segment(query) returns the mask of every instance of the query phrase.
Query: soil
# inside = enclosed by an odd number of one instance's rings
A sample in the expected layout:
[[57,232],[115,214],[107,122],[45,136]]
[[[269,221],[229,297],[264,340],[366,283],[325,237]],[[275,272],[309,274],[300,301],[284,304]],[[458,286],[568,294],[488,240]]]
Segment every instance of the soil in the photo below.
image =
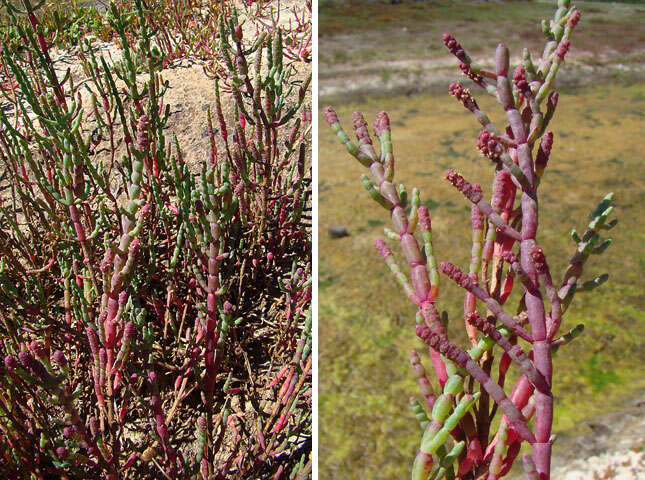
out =
[[[614,411],[582,422],[571,429],[570,433],[564,432],[554,442],[552,479],[557,480],[604,480],[608,479],[625,480],[637,480],[645,478],[645,453],[642,448],[645,440],[645,391],[641,391],[635,398],[624,403],[622,407]],[[526,478],[523,474],[518,473],[507,478],[511,480],[522,480]]]
[[[322,100],[375,95],[386,95],[390,93],[411,94],[423,92],[432,93],[445,91],[450,83],[465,80],[458,70],[455,58],[447,57],[440,59],[413,59],[374,61],[356,66],[341,64],[325,69],[319,80],[319,93]],[[567,65],[559,73],[558,86],[580,86],[605,82],[620,77],[626,80],[635,81],[645,79],[645,64],[640,62],[612,63],[610,53],[596,54],[588,51],[567,56]],[[473,60],[485,66],[493,66],[493,58],[479,57],[475,56]],[[634,59],[645,54],[645,49],[633,53]],[[517,65],[520,61],[520,57],[511,58],[511,63]]]

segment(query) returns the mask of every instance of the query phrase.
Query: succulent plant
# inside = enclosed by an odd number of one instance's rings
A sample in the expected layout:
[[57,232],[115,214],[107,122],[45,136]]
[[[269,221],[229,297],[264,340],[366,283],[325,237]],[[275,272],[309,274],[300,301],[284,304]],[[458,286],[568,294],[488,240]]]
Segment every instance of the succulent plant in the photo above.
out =
[[[371,179],[364,175],[362,181],[370,196],[390,213],[393,230],[386,229],[387,237],[399,243],[409,267],[409,278],[383,239],[376,240],[376,248],[417,309],[415,332],[427,345],[440,392],[433,388],[419,354],[413,350],[409,356],[424,402],[412,397],[410,404],[424,431],[412,469],[412,480],[501,478],[510,470],[524,442],[529,444],[531,453],[522,458],[528,479],[550,479],[553,412],[552,384],[558,379],[551,360],[555,352],[582,332],[582,324],[561,335],[562,318],[575,294],[595,288],[606,280],[606,275],[581,283],[582,269],[591,254],[601,254],[611,241],[600,236],[617,223],[607,219],[613,211],[612,194],[606,195],[591,215],[588,230],[582,235],[571,233],[577,247],[559,284],[553,279],[543,247],[537,243],[538,221],[538,189],[547,165],[555,136],[547,128],[559,101],[552,83],[570,47],[570,35],[580,18],[580,12],[566,0],[559,0],[553,19],[542,24],[548,42],[537,63],[525,49],[520,64],[511,72],[509,52],[503,43],[496,48],[494,69],[489,70],[475,63],[452,34],[443,35],[444,46],[458,59],[461,71],[481,89],[498,99],[509,125],[498,128],[480,108],[472,94],[458,82],[450,85],[448,92],[472,112],[482,128],[477,137],[477,147],[494,165],[492,199],[486,200],[478,183],[472,183],[453,169],[445,177],[470,202],[473,238],[471,261],[467,272],[448,262],[438,264],[432,242],[432,231],[429,210],[420,203],[420,192],[414,188],[409,197],[405,186],[396,184],[390,120],[384,111],[378,114],[373,127],[380,149],[375,148],[363,115],[356,111],[352,116],[357,143],[352,142],[342,128],[334,110],[327,106],[323,116],[349,153],[370,170]],[[462,348],[447,338],[447,314],[438,311],[440,272],[464,290],[464,321],[470,348]],[[515,285],[520,289],[520,300],[515,315],[505,305]],[[514,364],[520,375],[508,394],[505,385],[507,371]],[[498,355],[496,378],[492,363]],[[502,420],[494,419],[499,411]]]
[[[19,55],[5,44],[1,54],[5,69],[2,88],[11,108],[0,110],[0,157],[5,175],[0,193],[0,352],[5,360],[0,370],[0,475],[9,478],[223,478],[233,475],[244,478],[311,477],[311,237],[306,215],[310,184],[306,163],[311,115],[307,105],[310,79],[296,80],[293,62],[285,60],[279,30],[244,39],[236,9],[225,9],[203,33],[217,39],[217,58],[224,74],[215,81],[216,122],[208,115],[209,150],[201,161],[186,157],[168,125],[170,114],[161,60],[155,46],[163,35],[180,35],[173,25],[155,29],[154,13],[139,0],[109,7],[105,19],[117,37],[121,56],[117,62],[97,53],[89,38],[82,38],[79,61],[85,75],[80,81],[68,72],[61,75],[50,55],[51,41],[44,35],[38,16],[41,5],[24,0],[21,7],[2,1],[15,27],[9,41],[23,45]],[[232,407],[242,397],[254,407],[245,416]]]

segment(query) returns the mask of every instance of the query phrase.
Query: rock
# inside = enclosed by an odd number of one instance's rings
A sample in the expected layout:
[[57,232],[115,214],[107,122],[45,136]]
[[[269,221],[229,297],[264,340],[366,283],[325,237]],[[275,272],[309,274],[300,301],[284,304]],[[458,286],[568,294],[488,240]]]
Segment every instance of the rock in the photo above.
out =
[[608,435],[612,433],[612,430],[606,425],[599,423],[589,423],[588,425],[591,429],[595,435]]
[[584,480],[584,474],[582,471],[578,470],[572,470],[568,472],[567,472],[563,479],[564,480]]
[[351,235],[347,231],[346,227],[342,226],[329,226],[328,229],[329,236],[334,239],[346,237]]

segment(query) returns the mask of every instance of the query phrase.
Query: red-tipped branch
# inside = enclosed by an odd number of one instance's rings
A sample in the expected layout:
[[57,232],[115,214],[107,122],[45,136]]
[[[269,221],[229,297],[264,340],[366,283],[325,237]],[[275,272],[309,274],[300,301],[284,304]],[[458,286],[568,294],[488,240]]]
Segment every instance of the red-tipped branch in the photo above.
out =
[[516,230],[506,223],[500,215],[495,212],[490,204],[483,198],[483,194],[454,170],[450,169],[446,173],[445,177],[468,199],[479,208],[482,213],[492,222],[498,230],[514,240],[518,241],[522,240],[521,234]]
[[495,73],[487,71],[474,64],[471,58],[466,53],[458,41],[450,33],[444,33],[442,37],[443,42],[446,47],[459,61],[462,72],[481,87],[486,88],[488,84],[482,81],[484,77],[495,79]]
[[473,325],[485,335],[489,337],[499,345],[509,356],[517,364],[520,369],[538,390],[546,394],[550,395],[550,388],[543,376],[537,371],[531,361],[519,345],[512,345],[509,340],[502,335],[493,325],[476,313],[472,313],[468,318],[468,322]]
[[[500,132],[491,121],[487,115],[481,110],[480,110],[478,105],[474,98],[468,89],[464,89],[463,86],[457,83],[452,83],[449,87],[449,93],[464,105],[464,107],[473,113],[478,121],[482,126],[485,129],[493,135],[503,137]],[[506,140],[510,141],[510,139],[506,139]]]
[[410,362],[414,372],[420,391],[425,398],[428,409],[431,411],[434,405],[436,398],[431,384],[426,375],[425,369],[418,354],[415,350],[410,350]]
[[520,326],[519,322],[512,317],[502,309],[501,305],[494,299],[481,287],[477,285],[464,273],[457,267],[449,262],[443,261],[440,267],[443,273],[460,286],[473,294],[486,304],[487,308],[507,327],[521,338],[530,343],[533,341],[532,337],[525,329]]
[[445,338],[439,336],[424,324],[420,324],[416,326],[416,334],[432,348],[436,350],[466,370],[488,393],[497,403],[508,419],[518,432],[523,439],[531,443],[535,443],[535,437],[528,427],[524,418],[521,413],[496,382],[488,376],[480,366],[465,352],[460,349]]
[[551,310],[549,319],[547,339],[551,339],[556,334],[561,322],[562,312],[562,301],[557,292],[553,283],[549,268],[544,255],[542,248],[537,245],[533,245],[529,253],[536,270],[545,287],[548,298],[551,304]]

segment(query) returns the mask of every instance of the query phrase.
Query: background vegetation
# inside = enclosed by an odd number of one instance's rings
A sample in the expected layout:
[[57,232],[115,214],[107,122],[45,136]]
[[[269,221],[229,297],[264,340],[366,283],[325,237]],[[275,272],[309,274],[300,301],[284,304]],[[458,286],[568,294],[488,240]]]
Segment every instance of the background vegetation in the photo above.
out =
[[[348,1],[322,3],[320,9],[320,83],[323,94],[328,95],[328,85],[341,85],[334,93],[344,97],[343,88],[355,97],[382,92],[417,93],[448,88],[444,77],[459,73],[452,57],[446,54],[441,38],[442,33],[449,32],[462,41],[470,54],[486,64],[492,62],[493,52],[503,33],[504,40],[513,55],[519,56],[524,46],[539,54],[544,44],[538,20],[551,14],[553,1],[457,1],[406,1],[394,4]],[[645,3],[616,3],[577,1],[576,5],[583,14],[581,28],[576,31],[566,70],[558,77],[569,84],[587,84],[601,77],[604,81],[644,79]],[[353,84],[360,84],[362,88],[351,88]]]

